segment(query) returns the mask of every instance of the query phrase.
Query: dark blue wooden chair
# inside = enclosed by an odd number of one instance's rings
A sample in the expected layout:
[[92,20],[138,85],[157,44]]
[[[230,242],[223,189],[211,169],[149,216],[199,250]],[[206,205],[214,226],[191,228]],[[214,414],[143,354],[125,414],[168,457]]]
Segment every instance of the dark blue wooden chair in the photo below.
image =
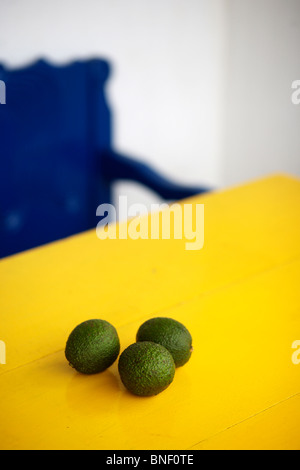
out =
[[104,86],[111,70],[107,61],[95,60],[79,61],[62,66],[54,66],[42,60],[22,69],[10,70],[0,65],[0,79],[6,84],[6,104],[0,106],[0,258],[96,227],[100,219],[95,216],[98,204],[111,202],[112,183],[119,179],[133,180],[143,184],[155,191],[166,200],[177,200],[205,191],[206,188],[180,186],[169,181],[144,164],[117,153],[113,150],[111,116],[105,96]]

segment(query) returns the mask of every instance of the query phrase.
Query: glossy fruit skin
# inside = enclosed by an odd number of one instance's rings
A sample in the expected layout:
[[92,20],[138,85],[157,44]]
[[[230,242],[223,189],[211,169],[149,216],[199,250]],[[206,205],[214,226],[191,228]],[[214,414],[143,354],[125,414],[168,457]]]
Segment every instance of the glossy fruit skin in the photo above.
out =
[[136,338],[137,342],[146,341],[151,341],[162,345],[172,354],[176,367],[182,366],[188,362],[191,356],[193,350],[192,345],[192,339],[191,335],[185,326],[181,323],[171,318],[163,317],[157,317],[149,320],[142,324],[138,330]]
[[95,374],[103,371],[115,362],[120,352],[120,341],[116,329],[108,321],[97,319],[93,319],[84,322],[77,326],[72,332],[68,338],[65,351],[65,355],[71,367],[84,374]]
[[158,344],[150,342],[142,342],[140,343],[134,343],[124,350],[119,359],[118,369],[122,381],[125,387],[132,393],[139,396],[153,396],[159,394],[171,384],[174,378],[175,372],[175,365],[171,354],[162,346]]

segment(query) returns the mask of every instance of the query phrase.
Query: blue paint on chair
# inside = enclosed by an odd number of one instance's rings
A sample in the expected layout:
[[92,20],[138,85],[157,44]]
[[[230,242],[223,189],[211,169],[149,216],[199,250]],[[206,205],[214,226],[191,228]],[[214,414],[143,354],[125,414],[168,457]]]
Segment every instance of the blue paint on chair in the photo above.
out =
[[0,105],[0,156],[1,160],[0,185],[0,257],[7,256],[96,227],[99,221],[96,217],[96,209],[99,204],[111,202],[112,183],[119,179],[134,180],[152,189],[165,199],[174,200],[185,198],[208,190],[200,187],[188,187],[175,184],[158,174],[147,165],[113,151],[111,116],[105,95],[105,83],[109,77],[110,69],[108,62],[98,59],[75,62],[61,66],[55,66],[41,60],[25,68],[12,70],[0,65],[0,79],[6,84],[6,105]]

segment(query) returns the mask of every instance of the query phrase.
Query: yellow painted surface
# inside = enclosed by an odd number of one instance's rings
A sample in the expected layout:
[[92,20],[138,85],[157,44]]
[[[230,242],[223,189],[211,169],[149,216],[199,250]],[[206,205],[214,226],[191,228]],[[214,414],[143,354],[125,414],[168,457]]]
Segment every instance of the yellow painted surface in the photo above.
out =
[[[182,449],[229,448],[300,448],[299,432],[300,366],[292,363],[292,343],[300,338],[300,180],[285,176],[273,176],[246,185],[192,199],[188,202],[205,204],[205,246],[199,251],[185,251],[185,240],[99,240],[93,231],[0,261],[0,340],[6,344],[6,364],[0,366],[0,449]],[[176,370],[175,379],[169,388],[156,397],[146,398],[135,397],[125,390],[118,377],[117,362],[105,372],[94,376],[82,376],[69,367],[64,357],[64,348],[69,333],[79,322],[92,318],[102,318],[109,321],[118,329],[122,350],[134,341],[137,329],[144,320],[158,315],[172,317],[181,321],[189,328],[193,337],[194,352],[188,364]]]
[[239,424],[235,425],[215,436],[200,443],[193,447],[193,450],[266,450],[299,450],[300,435],[299,434],[300,410],[300,396],[299,394],[294,397],[289,398],[259,414],[246,420]]

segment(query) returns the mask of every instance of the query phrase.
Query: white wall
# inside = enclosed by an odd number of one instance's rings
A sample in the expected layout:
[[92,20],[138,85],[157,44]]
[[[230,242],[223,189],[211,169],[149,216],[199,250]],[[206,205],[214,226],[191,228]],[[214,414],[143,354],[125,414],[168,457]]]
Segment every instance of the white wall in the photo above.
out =
[[[114,71],[108,86],[108,95],[114,112],[115,148],[145,160],[178,181],[224,186],[275,171],[287,171],[300,175],[300,107],[291,104],[291,82],[300,78],[300,0],[53,0],[49,3],[38,0],[0,0],[0,61],[12,66],[23,64],[42,56],[59,63],[75,58],[95,56],[105,57],[113,63]],[[129,191],[132,199],[153,200],[154,196],[122,184],[118,186],[118,193]]]
[[220,181],[222,185],[228,185],[254,178],[273,172],[288,172],[300,176],[300,105],[294,105],[291,100],[292,90],[291,85],[294,80],[300,79],[300,0],[228,0],[227,20],[228,30],[226,83],[223,119],[224,125],[224,144],[222,157]]

